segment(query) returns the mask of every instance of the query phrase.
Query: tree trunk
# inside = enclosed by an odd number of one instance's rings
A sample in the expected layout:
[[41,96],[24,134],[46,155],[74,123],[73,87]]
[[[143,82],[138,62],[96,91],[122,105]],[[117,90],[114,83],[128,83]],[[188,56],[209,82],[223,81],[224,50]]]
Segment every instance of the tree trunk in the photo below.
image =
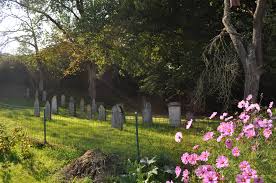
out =
[[94,98],[95,100],[96,98],[96,65],[94,63],[90,63],[87,68],[88,68],[88,82],[89,86],[88,89],[89,95],[93,101]]

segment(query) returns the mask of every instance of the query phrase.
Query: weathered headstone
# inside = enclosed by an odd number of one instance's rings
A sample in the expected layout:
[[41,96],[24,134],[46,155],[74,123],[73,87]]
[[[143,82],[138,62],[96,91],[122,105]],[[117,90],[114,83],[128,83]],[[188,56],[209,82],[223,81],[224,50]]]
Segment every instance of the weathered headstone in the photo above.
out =
[[69,115],[74,116],[75,116],[75,107],[74,98],[71,96],[69,100]]
[[103,105],[100,105],[98,111],[98,120],[102,121],[106,121],[106,111]]
[[111,125],[112,128],[116,128],[122,130],[123,128],[123,124],[125,120],[124,112],[122,108],[122,106],[121,106],[117,104],[118,105],[113,106],[112,109]]
[[44,103],[47,99],[47,92],[44,90],[42,93],[42,100]]
[[94,116],[97,112],[97,105],[95,99],[92,100],[92,104],[91,108],[92,106],[92,112]]
[[169,117],[169,121],[171,126],[179,126],[181,122],[181,104],[178,102],[172,102],[168,104]]
[[61,106],[64,107],[65,107],[66,103],[66,99],[65,95],[62,95],[61,98]]
[[35,98],[34,107],[34,116],[39,117],[40,117],[40,110],[39,101],[38,97]]
[[46,120],[51,120],[51,106],[49,102],[50,101],[47,101],[45,107],[45,116]]
[[85,104],[84,100],[85,99],[81,98],[80,103],[80,112],[84,112]]
[[89,103],[86,108],[87,114],[87,119],[92,119],[92,111],[91,106]]
[[150,124],[152,123],[152,113],[151,104],[149,102],[145,102],[143,108],[142,113],[143,123]]
[[26,98],[30,98],[30,88],[27,88],[26,91]]
[[57,114],[58,112],[57,98],[58,97],[54,96],[52,97],[51,106],[51,110],[52,114]]

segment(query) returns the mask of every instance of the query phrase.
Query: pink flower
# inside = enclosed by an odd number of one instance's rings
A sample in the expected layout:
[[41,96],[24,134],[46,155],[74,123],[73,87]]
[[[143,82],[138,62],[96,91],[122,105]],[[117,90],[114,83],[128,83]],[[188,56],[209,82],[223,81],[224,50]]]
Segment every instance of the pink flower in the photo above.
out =
[[225,117],[225,121],[230,121],[228,120],[233,119],[233,116],[231,116],[226,118]]
[[226,148],[231,149],[233,147],[233,143],[232,140],[228,139],[225,141]]
[[223,113],[220,117],[221,121],[222,120],[229,114],[227,113]]
[[187,122],[186,129],[189,129],[191,127],[193,120],[194,119],[191,119]]
[[195,145],[193,148],[193,150],[197,150],[199,147],[199,145]]
[[228,167],[229,166],[228,159],[227,157],[223,156],[219,156],[216,160],[216,166],[217,168],[221,168]]
[[189,154],[188,161],[191,165],[195,165],[197,163],[198,155],[194,153],[190,155]]
[[267,112],[270,118],[272,117],[272,112],[270,108],[266,110],[268,111]]
[[250,125],[247,125],[243,127],[243,131],[245,135],[247,138],[251,138],[255,136],[256,136],[255,129],[254,130],[254,125],[252,124],[248,124]]
[[217,138],[217,142],[220,142],[222,140],[223,136],[221,135]]
[[178,143],[180,143],[183,137],[181,132],[177,132],[175,135],[175,141]]
[[266,128],[265,130],[264,128],[263,134],[266,139],[268,139],[272,133],[272,131],[270,129]]
[[166,183],[173,183],[172,179],[171,181],[166,181]]
[[262,119],[264,120],[257,120],[257,125],[262,128],[272,128],[273,127],[272,120]]
[[214,168],[210,165],[202,165],[198,167],[195,171],[196,174],[199,179],[200,177],[200,179],[204,177],[206,173],[207,174],[209,172],[214,172]]
[[198,159],[201,161],[206,161],[204,162],[208,161],[208,158],[210,154],[208,151],[203,151],[199,157]]
[[259,177],[258,178],[254,178],[254,183],[264,183],[263,179]]
[[238,141],[245,135],[243,134],[245,133],[241,132],[236,139]]
[[245,171],[245,170],[250,168],[250,164],[246,161],[242,161],[239,165],[239,167],[241,171]]
[[234,147],[232,150],[232,155],[236,157],[240,156],[240,151],[238,147]]
[[248,101],[250,101],[252,98],[252,94],[249,94],[246,99]]
[[269,104],[269,108],[272,108],[274,103],[272,100]]
[[242,175],[246,177],[247,178],[251,179],[252,178],[257,178],[257,171],[253,169],[249,168],[245,169],[242,173]]
[[212,139],[214,134],[213,132],[207,132],[203,137],[203,141],[207,141]]
[[239,119],[240,119],[244,122],[242,123],[247,123],[247,122],[250,118],[251,117],[244,112],[243,112],[239,115]]
[[234,126],[233,122],[224,122],[220,123],[220,124],[217,129],[221,134],[221,135],[226,136],[232,136],[232,135],[234,132]]
[[209,118],[210,119],[214,118],[217,114],[217,112],[213,112]]
[[189,179],[189,171],[186,169],[183,171],[182,180],[184,183],[188,183]]
[[236,183],[250,183],[250,179],[249,179],[246,177],[242,175],[238,174],[236,177]]
[[188,159],[189,155],[188,153],[184,153],[181,157],[181,159],[182,163],[186,165],[187,164],[189,163]]
[[242,109],[245,105],[245,101],[243,100],[238,103],[238,108]]
[[218,182],[218,178],[216,172],[210,171],[212,172],[208,172],[204,175],[203,182],[204,183],[217,183]]
[[178,178],[181,173],[182,170],[181,170],[180,166],[176,166],[175,170],[176,178]]

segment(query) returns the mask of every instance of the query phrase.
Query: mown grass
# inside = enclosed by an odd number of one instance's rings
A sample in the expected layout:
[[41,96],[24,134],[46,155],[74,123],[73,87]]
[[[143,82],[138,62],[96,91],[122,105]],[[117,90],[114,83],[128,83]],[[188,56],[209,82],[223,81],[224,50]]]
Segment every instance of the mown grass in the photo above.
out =
[[[53,119],[47,122],[47,142],[50,144],[42,148],[34,145],[31,149],[34,155],[31,162],[25,163],[16,163],[12,164],[8,172],[0,171],[0,176],[3,180],[8,175],[9,182],[17,182],[21,180],[24,182],[56,182],[59,170],[74,159],[81,155],[88,149],[100,149],[104,152],[117,154],[123,162],[128,159],[135,159],[137,154],[135,136],[135,125],[134,116],[130,113],[126,118],[126,122],[122,131],[111,128],[110,121],[105,121],[89,120],[82,118],[71,117],[67,115],[66,109],[60,109],[60,115],[53,115]],[[192,146],[201,140],[200,131],[206,127],[206,121],[198,121],[193,124],[199,128],[193,128],[189,131],[182,128],[178,128],[170,127],[166,119],[159,115],[158,118],[154,118],[155,123],[150,126],[141,124],[141,117],[139,117],[139,138],[141,157],[152,157],[154,156],[161,157],[168,163],[173,163],[178,160],[181,152],[191,150]],[[35,141],[43,142],[43,124],[42,111],[40,118],[34,117],[33,114],[32,102],[24,100],[20,101],[10,100],[5,100],[0,107],[0,123],[4,124],[10,129],[17,126],[23,127],[26,131],[29,137]],[[174,138],[175,133],[180,130],[184,132],[184,142],[180,145],[175,143]],[[12,106],[3,105],[3,103],[7,103]],[[79,115],[83,118],[84,114]],[[21,106],[28,106],[23,108]]]

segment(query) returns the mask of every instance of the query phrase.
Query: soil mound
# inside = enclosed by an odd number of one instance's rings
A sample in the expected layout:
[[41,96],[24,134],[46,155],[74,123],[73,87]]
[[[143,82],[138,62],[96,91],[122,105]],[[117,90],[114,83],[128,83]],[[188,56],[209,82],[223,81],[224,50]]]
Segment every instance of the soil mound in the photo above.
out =
[[116,168],[118,165],[118,157],[114,155],[107,155],[103,153],[99,150],[88,150],[82,156],[75,160],[64,168],[64,173],[66,181],[68,181],[76,177],[79,178],[88,177],[96,183],[104,183],[106,178],[107,177],[115,174],[116,172]]

